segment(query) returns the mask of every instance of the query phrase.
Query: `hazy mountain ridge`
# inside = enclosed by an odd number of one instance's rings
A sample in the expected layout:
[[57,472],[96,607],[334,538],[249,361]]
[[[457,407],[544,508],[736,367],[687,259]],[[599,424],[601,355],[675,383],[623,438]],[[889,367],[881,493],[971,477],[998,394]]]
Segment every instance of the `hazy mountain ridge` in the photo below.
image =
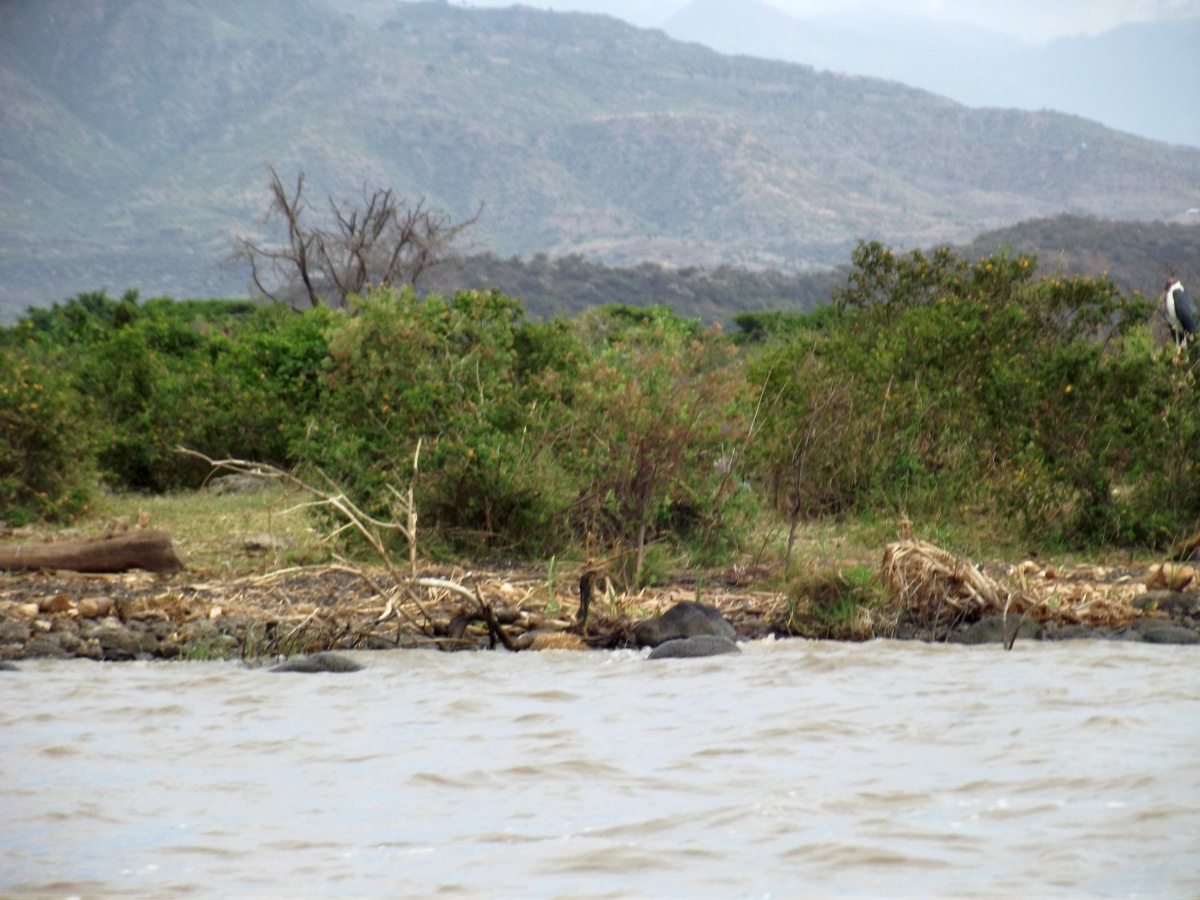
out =
[[[424,288],[445,293],[465,284],[492,287],[521,298],[532,317],[571,315],[598,304],[665,305],[681,315],[730,324],[737,312],[807,312],[829,300],[832,288],[845,284],[846,268],[812,273],[790,273],[725,266],[705,270],[696,267],[668,268],[651,262],[627,267],[602,266],[574,256],[551,260],[541,256],[525,260],[480,253],[431,272]],[[1157,297],[1168,275],[1180,277],[1186,285],[1200,284],[1200,225],[1116,222],[1066,215],[1028,221],[985,233],[958,249],[968,261],[1001,253],[1037,254],[1040,273],[1090,277],[1108,275],[1123,291],[1138,291],[1147,297]]]
[[501,254],[578,253],[612,263],[736,264],[801,269],[841,264],[858,238],[877,238],[908,247],[969,239],[984,229],[1061,211],[1137,219],[1170,218],[1199,203],[1200,150],[1169,147],[1108,130],[1075,116],[968,108],[902,85],[817,72],[805,66],[726,56],[603,16],[516,9],[463,9],[440,3],[406,4],[381,28],[312,0],[245,5],[229,0],[193,0],[167,6],[142,0],[52,0],[0,8],[0,79],[14,90],[0,104],[0,268],[5,286],[0,301],[10,311],[100,287],[186,296],[242,293],[245,275],[219,267],[236,233],[252,232],[265,207],[268,162],[288,180],[305,171],[314,215],[321,215],[326,194],[352,200],[367,186],[386,185],[462,219],[484,206],[474,235],[479,247]]
[[1200,146],[1200,66],[1195,61],[1200,39],[1200,16],[1122,25],[1095,36],[1061,37],[1039,46],[987,29],[883,11],[872,13],[832,13],[800,19],[758,0],[694,0],[663,23],[664,31],[678,39],[697,42],[721,51],[808,64],[818,68],[884,78],[927,89],[972,106],[1057,110],[1097,119],[1110,127],[1169,142]]

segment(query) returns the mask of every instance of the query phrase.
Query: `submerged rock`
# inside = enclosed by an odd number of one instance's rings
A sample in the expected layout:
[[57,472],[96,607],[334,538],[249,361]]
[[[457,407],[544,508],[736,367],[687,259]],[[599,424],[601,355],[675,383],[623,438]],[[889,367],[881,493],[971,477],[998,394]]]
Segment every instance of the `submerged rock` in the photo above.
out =
[[993,615],[982,619],[968,626],[964,630],[950,633],[946,639],[947,643],[971,644],[1004,643],[1013,636],[1015,630],[1016,640],[1043,640],[1043,626],[1034,620],[1022,620],[1016,616],[1009,616],[1006,624],[1003,616]]
[[1145,643],[1192,645],[1200,643],[1200,634],[1194,630],[1186,627],[1168,624],[1155,628],[1148,628],[1142,631],[1142,636]]
[[722,637],[731,642],[737,637],[733,627],[716,608],[692,601],[681,601],[661,615],[645,620],[636,626],[634,632],[635,641],[639,647],[657,647],[665,642],[705,635]]
[[320,652],[306,656],[291,658],[269,670],[273,672],[292,672],[311,673],[334,672],[355,672],[364,668],[361,664],[338,654],[326,652]]
[[704,657],[741,652],[735,641],[725,636],[713,635],[699,635],[691,637],[669,640],[660,644],[649,654],[648,659],[679,658],[689,658]]
[[1053,626],[1047,629],[1044,635],[1045,639],[1056,641],[1087,640],[1093,640],[1112,639],[1113,630],[1105,626],[1093,626],[1081,624],[1067,624],[1058,626]]

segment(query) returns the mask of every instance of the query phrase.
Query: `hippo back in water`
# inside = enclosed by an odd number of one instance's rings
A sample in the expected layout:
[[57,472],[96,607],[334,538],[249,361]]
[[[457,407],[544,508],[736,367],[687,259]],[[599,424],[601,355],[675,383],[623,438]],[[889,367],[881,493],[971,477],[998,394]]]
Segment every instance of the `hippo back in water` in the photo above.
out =
[[353,672],[361,670],[363,666],[353,660],[337,654],[326,652],[319,652],[311,655],[291,658],[274,667],[269,671],[280,672],[320,673],[327,672]]
[[638,624],[633,632],[638,647],[656,647],[668,641],[688,638],[704,635],[723,637],[732,642],[737,636],[733,627],[716,608],[692,601],[678,602],[663,614],[646,620]]
[[741,652],[735,641],[727,637],[714,635],[698,635],[687,638],[669,640],[657,646],[647,658],[652,660],[667,658],[697,658]]

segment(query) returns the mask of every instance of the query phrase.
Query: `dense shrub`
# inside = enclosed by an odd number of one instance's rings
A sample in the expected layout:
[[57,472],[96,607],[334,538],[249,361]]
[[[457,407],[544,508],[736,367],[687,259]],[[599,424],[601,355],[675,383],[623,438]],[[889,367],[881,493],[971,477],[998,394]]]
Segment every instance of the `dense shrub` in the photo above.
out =
[[209,473],[207,465],[175,452],[180,444],[218,457],[233,456],[289,465],[288,445],[303,425],[293,425],[318,399],[327,351],[327,315],[301,317],[284,310],[231,301],[172,301],[160,298],[140,303],[134,291],[115,302],[101,292],[83,295],[47,310],[35,311],[3,338],[9,344],[19,335],[57,365],[82,400],[76,426],[95,438],[88,454],[102,476],[115,488],[158,491],[197,486]]
[[878,244],[859,246],[846,285],[834,295],[846,314],[823,332],[804,332],[768,347],[751,371],[768,411],[755,457],[778,506],[793,519],[828,511],[899,511],[939,518],[1010,518],[1034,541],[1079,545],[1118,542],[1161,544],[1193,526],[1200,511],[1194,443],[1200,423],[1196,405],[1181,402],[1194,375],[1167,352],[1150,352],[1147,323],[1153,307],[1137,295],[1123,296],[1108,279],[1035,278],[1036,258],[1000,255],[970,263],[948,249],[900,256]]
[[815,515],[895,515],[1020,532],[1033,544],[1166,546],[1200,523],[1200,405],[1195,402],[1200,351],[1153,346],[1152,304],[1105,279],[1039,277],[1035,257],[1003,254],[971,261],[948,249],[898,254],[879,244],[862,244],[831,306],[809,314],[747,313],[733,339],[660,306],[599,305],[572,319],[529,322],[521,302],[495,291],[417,297],[410,291],[376,290],[337,313],[321,307],[299,315],[283,307],[84,294],[0,331],[0,498],[7,521],[70,517],[83,509],[94,470],[117,488],[162,490],[199,485],[208,468],[174,451],[180,444],[213,456],[259,460],[329,478],[374,514],[395,516],[393,488],[407,487],[417,446],[422,448],[415,484],[424,550],[459,554],[545,556],[579,550],[628,560],[627,575],[646,580],[669,551],[712,562],[743,544],[756,503],[769,502],[792,529]]
[[519,303],[496,292],[461,292],[452,298],[418,297],[408,291],[379,291],[355,301],[354,315],[342,318],[332,335],[324,403],[293,448],[299,461],[318,467],[377,514],[389,512],[390,485],[407,483],[418,441],[422,442],[417,494],[423,529],[459,550],[496,553],[533,552],[554,545],[561,531],[554,521],[566,502],[556,494],[559,484],[537,403],[536,347],[524,344],[529,356],[523,364],[514,350],[524,315]]
[[571,522],[580,535],[596,538],[604,545],[622,545],[632,549],[633,572],[641,575],[647,542],[665,534],[680,542],[698,542],[697,551],[707,553],[731,540],[724,507],[740,483],[735,467],[745,443],[743,379],[735,347],[723,339],[719,329],[701,330],[694,322],[678,319],[664,310],[642,311],[641,320],[631,321],[626,308],[612,308],[580,321],[593,342],[602,335],[582,372],[570,419],[569,439],[563,443],[560,455],[580,486]]
[[[0,357],[0,509],[4,523],[15,526],[37,519],[68,522],[86,510],[94,487],[94,459],[90,419],[83,407],[83,400],[62,367],[47,359],[28,342],[24,348],[12,339]],[[14,332],[28,332],[28,328],[17,327]]]

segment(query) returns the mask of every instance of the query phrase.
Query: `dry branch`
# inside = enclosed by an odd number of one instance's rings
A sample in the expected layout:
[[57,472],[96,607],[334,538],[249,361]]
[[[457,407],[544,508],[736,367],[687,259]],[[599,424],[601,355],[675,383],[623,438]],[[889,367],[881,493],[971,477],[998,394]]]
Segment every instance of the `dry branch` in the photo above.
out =
[[410,595],[426,621],[417,626],[426,637],[434,637],[429,629],[432,619],[395,566],[378,532],[389,530],[398,531],[410,545],[410,579],[415,579],[417,566],[416,531],[417,516],[413,494],[421,444],[418,440],[413,462],[413,479],[408,486],[407,497],[392,489],[406,516],[407,524],[385,521],[374,518],[356,506],[324,472],[318,473],[330,485],[330,491],[318,488],[287,471],[271,465],[233,458],[215,460],[200,452],[181,447],[176,452],[198,458],[208,463],[214,470],[223,469],[239,474],[250,474],[280,482],[317,498],[310,503],[301,504],[288,511],[309,506],[328,506],[335,510],[346,522],[326,538],[331,539],[344,530],[355,530],[365,539],[383,563],[396,586],[392,591],[385,590],[371,579],[363,570],[346,566],[369,583],[380,597],[386,600],[385,610],[378,621],[383,621],[393,613],[400,614],[393,591],[404,591]]

